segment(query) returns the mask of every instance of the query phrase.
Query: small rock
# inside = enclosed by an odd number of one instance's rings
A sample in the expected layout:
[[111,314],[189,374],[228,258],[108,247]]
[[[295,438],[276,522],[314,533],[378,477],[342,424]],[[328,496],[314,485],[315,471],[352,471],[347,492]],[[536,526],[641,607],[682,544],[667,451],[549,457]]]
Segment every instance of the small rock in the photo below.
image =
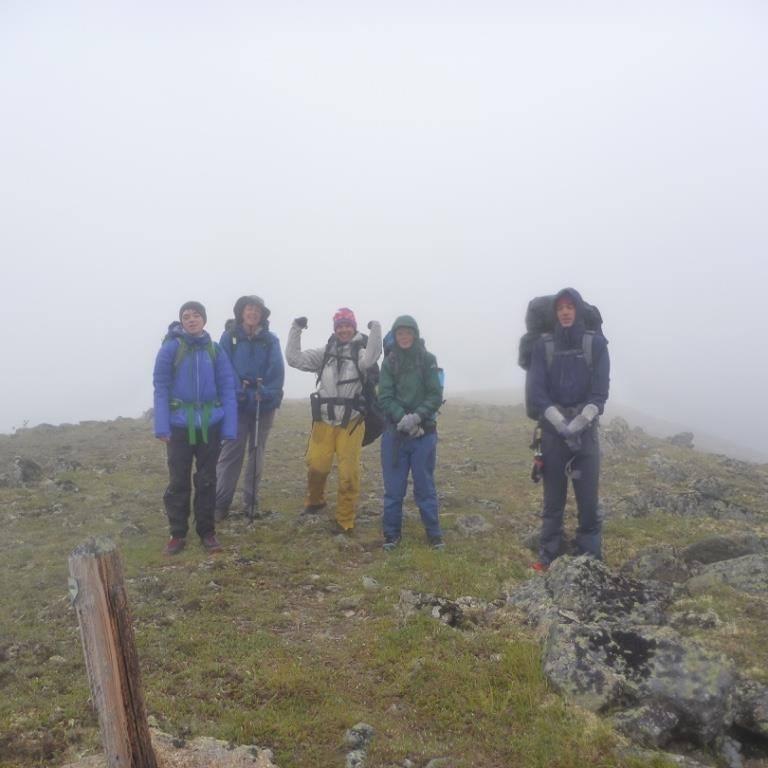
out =
[[768,555],[747,555],[742,557],[714,563],[704,567],[700,573],[687,581],[686,585],[691,594],[700,594],[708,591],[720,584],[726,584],[737,590],[753,594],[762,595],[768,591]]
[[345,745],[351,749],[367,749],[374,736],[375,732],[373,727],[366,723],[360,722],[355,725],[345,733],[344,740]]
[[61,665],[66,663],[66,659],[62,656],[58,655],[53,655],[48,660],[49,663],[57,665]]
[[690,432],[682,432],[666,438],[667,442],[678,447],[693,449],[694,447],[694,434]]
[[43,472],[42,467],[33,460],[19,456],[14,458],[14,474],[17,481],[21,483],[35,483],[43,480]]
[[343,611],[354,611],[358,610],[362,601],[362,595],[354,595],[340,598],[338,602],[338,608]]
[[460,533],[466,536],[471,536],[486,532],[493,529],[493,525],[488,522],[482,515],[476,514],[459,516],[456,521],[456,526]]
[[377,580],[371,577],[367,576],[362,576],[362,584],[365,590],[374,591],[380,589],[381,585]]
[[759,554],[768,551],[768,543],[751,534],[739,534],[730,536],[711,536],[694,543],[685,548],[681,554],[682,559],[688,563],[698,562],[705,565],[726,560],[730,560],[750,554]]

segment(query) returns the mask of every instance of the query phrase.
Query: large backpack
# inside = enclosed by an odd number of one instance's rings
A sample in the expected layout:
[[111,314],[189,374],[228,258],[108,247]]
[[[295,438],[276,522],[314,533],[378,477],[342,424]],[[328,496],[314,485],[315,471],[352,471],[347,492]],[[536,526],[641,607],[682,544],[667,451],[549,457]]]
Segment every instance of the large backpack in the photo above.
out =
[[[555,295],[534,297],[529,303],[525,315],[526,332],[520,339],[519,345],[518,364],[527,372],[530,367],[533,348],[538,339],[544,340],[547,369],[551,367],[555,354],[554,336],[553,336],[555,320],[554,305]],[[595,335],[602,335],[602,318],[599,307],[583,302],[583,315],[586,331],[583,336],[581,352],[590,371],[592,370],[593,358],[592,349]],[[538,420],[542,417],[530,402],[528,391],[528,382],[526,376],[526,412],[528,417],[534,420]]]
[[[363,414],[365,431],[362,445],[366,446],[378,439],[383,432],[385,421],[383,414],[378,403],[377,390],[380,374],[378,363],[374,363],[363,373],[359,367],[359,358],[361,350],[367,347],[368,336],[360,333],[361,339],[354,339],[350,346],[351,358],[355,366],[357,377],[351,380],[343,380],[336,383],[341,384],[359,381],[362,385],[362,397],[355,404],[355,408]],[[319,384],[323,371],[330,360],[334,357],[333,350],[336,340],[335,333],[328,338],[322,362],[317,375],[316,384]]]

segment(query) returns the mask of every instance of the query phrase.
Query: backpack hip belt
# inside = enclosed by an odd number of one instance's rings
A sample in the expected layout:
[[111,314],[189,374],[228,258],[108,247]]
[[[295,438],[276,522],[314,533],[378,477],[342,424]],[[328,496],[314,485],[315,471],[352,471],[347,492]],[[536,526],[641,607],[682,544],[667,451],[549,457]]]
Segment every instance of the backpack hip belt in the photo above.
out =
[[336,406],[343,407],[344,411],[341,421],[341,427],[346,428],[349,424],[353,410],[359,411],[361,420],[365,414],[365,404],[363,399],[358,395],[352,398],[346,398],[334,397],[326,398],[322,397],[317,393],[313,393],[310,397],[310,402],[313,422],[318,421],[322,421],[322,416],[321,409],[322,405],[326,405],[329,421],[336,421],[336,415],[335,410]]
[[202,438],[204,443],[208,443],[208,430],[210,422],[210,418],[214,407],[220,407],[222,403],[218,400],[203,402],[189,402],[176,399],[171,399],[170,404],[171,411],[184,409],[186,415],[188,438],[190,445],[197,445],[196,413],[199,409],[201,412],[201,426]]

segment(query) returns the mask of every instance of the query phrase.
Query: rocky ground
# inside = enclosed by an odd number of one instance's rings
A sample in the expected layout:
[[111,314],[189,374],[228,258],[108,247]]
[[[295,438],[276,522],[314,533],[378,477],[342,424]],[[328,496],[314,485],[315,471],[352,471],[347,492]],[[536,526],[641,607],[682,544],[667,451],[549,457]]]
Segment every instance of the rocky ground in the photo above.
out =
[[162,765],[359,766],[509,766],[768,765],[768,469],[693,450],[691,434],[657,440],[617,419],[602,428],[606,564],[565,555],[544,575],[531,576],[541,490],[529,480],[531,425],[517,408],[449,402],[442,418],[438,481],[448,549],[440,554],[427,549],[416,510],[409,503],[404,545],[392,556],[382,553],[379,526],[381,486],[376,447],[364,450],[364,479],[357,530],[351,538],[335,535],[325,517],[301,518],[307,419],[304,403],[286,403],[271,438],[260,519],[252,525],[236,514],[219,527],[225,552],[209,558],[193,544],[172,561],[160,554],[166,533],[161,504],[165,473],[162,449],[151,437],[150,425],[142,419],[27,429],[0,439],[0,571],[5,588],[0,599],[0,766],[101,765],[76,624],[66,593],[66,557],[88,535],[108,535],[119,544],[124,561],[153,736]]

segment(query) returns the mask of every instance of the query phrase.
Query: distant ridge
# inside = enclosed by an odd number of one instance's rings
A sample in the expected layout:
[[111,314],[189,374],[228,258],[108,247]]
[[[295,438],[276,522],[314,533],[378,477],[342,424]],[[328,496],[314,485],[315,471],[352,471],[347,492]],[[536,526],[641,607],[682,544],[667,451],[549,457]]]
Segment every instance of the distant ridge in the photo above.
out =
[[[654,437],[665,438],[681,432],[688,431],[693,433],[695,449],[710,453],[722,454],[738,459],[763,464],[768,462],[768,451],[760,451],[748,446],[744,446],[716,435],[702,432],[691,425],[669,421],[652,416],[638,409],[623,404],[609,401],[605,414],[607,418],[622,417],[632,426],[638,426]],[[456,398],[466,401],[500,405],[522,406],[523,398],[522,389],[495,390],[474,390],[459,392],[450,392],[448,399]]]

